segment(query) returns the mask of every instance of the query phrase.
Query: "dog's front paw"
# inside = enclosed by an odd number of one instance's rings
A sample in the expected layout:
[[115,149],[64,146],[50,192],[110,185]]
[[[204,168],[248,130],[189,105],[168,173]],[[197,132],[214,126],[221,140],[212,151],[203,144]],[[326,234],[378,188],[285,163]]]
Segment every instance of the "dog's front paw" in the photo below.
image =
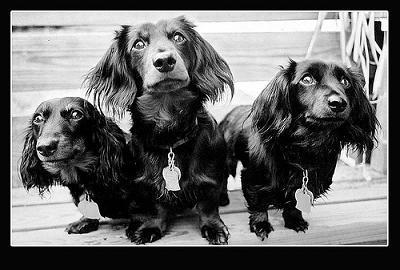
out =
[[260,240],[264,241],[265,238],[268,238],[269,233],[275,230],[274,229],[272,226],[269,221],[252,221],[254,222],[250,222],[250,231],[255,233]]
[[207,239],[210,244],[217,245],[224,245],[228,244],[228,239],[230,236],[227,226],[221,221],[217,223],[210,223],[206,224],[201,227],[201,233],[202,237]]
[[99,220],[95,219],[94,219],[83,218],[79,220],[68,225],[65,230],[69,234],[82,234],[91,232],[97,230],[99,226]]
[[285,223],[285,227],[291,229],[295,230],[297,232],[303,231],[304,233],[308,228],[308,222],[303,219],[301,211],[295,208],[291,209],[284,209],[282,216],[283,216]]
[[162,237],[162,233],[160,228],[156,227],[142,227],[140,223],[139,225],[137,222],[131,222],[128,227],[126,231],[126,234],[128,238],[129,239],[136,244],[142,244],[154,242]]
[[302,218],[288,218],[286,219],[285,220],[285,227],[295,230],[297,232],[303,231],[305,234],[305,232],[308,228],[309,225],[307,221],[306,221]]

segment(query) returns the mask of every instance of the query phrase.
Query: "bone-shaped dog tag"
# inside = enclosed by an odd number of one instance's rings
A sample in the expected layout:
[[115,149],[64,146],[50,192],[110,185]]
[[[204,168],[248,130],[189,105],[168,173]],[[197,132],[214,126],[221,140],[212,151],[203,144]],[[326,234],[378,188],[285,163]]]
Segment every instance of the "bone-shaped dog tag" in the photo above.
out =
[[99,210],[98,204],[92,200],[88,194],[84,194],[84,195],[81,196],[81,199],[77,207],[80,212],[84,217],[92,219],[98,219],[102,218],[102,217]]
[[309,194],[302,188],[298,189],[297,189],[295,193],[296,205],[295,207],[299,210],[306,213],[310,213],[311,209],[311,198]]
[[173,151],[171,146],[170,150],[167,156],[168,156],[168,166],[163,169],[162,174],[166,184],[166,189],[172,191],[176,191],[180,190],[179,181],[181,177],[181,172],[179,168],[175,166],[175,159],[174,161],[175,155]]
[[312,192],[306,188],[305,191],[309,196],[310,200],[311,207],[312,206],[314,206],[314,196]]
[[179,181],[181,177],[181,173],[179,168],[175,166],[169,167],[171,166],[168,166],[164,168],[162,174],[166,184],[166,189],[167,189],[171,191],[176,191],[180,190]]

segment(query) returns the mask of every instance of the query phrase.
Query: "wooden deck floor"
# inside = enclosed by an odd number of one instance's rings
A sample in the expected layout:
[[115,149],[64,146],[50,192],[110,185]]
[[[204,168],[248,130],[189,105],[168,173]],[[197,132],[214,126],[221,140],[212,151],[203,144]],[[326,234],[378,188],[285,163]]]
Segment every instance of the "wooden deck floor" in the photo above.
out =
[[[272,245],[386,245],[388,241],[387,220],[387,208],[388,204],[386,179],[378,179],[371,182],[359,181],[341,181],[333,184],[331,192],[325,197],[318,199],[310,214],[303,216],[310,223],[309,230],[305,233],[297,233],[284,227],[280,211],[272,208],[269,212],[271,223],[275,229],[265,241],[260,241],[248,228],[248,214],[245,207],[245,202],[240,190],[230,191],[231,204],[220,208],[221,217],[230,230],[229,245],[239,246]],[[31,198],[37,198],[33,202],[25,195],[22,199],[23,191],[16,188],[13,197],[11,245],[16,246],[39,246],[43,245],[58,246],[102,245],[109,246],[121,246],[132,245],[125,235],[127,220],[102,220],[99,230],[85,235],[69,235],[63,230],[68,223],[77,220],[80,216],[75,206],[71,203],[67,190],[57,187],[49,198],[39,201],[36,196],[31,194]],[[147,245],[166,246],[189,246],[208,245],[207,241],[201,237],[198,227],[198,217],[194,212],[190,212],[177,218],[171,223],[165,236],[160,240]]]

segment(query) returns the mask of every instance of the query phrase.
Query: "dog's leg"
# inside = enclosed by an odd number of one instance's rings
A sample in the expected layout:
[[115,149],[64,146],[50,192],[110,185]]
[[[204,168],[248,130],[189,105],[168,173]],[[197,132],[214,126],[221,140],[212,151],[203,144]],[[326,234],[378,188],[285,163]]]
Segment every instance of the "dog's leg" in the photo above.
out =
[[69,234],[80,234],[92,232],[97,230],[99,226],[99,220],[97,219],[90,219],[85,217],[81,217],[79,220],[68,225],[65,230]]
[[268,238],[269,233],[274,230],[272,225],[270,224],[268,216],[268,208],[272,201],[272,194],[269,190],[267,185],[263,183],[254,182],[261,179],[265,179],[265,177],[262,173],[262,170],[249,169],[245,167],[241,172],[242,188],[243,194],[245,198],[247,203],[247,207],[250,214],[249,219],[249,223],[250,231],[255,233],[260,240],[264,241],[265,238]]
[[227,186],[228,182],[228,177],[226,177],[223,182],[222,185],[222,189],[220,195],[219,202],[219,206],[227,206],[230,202],[228,192]]
[[[248,182],[254,179],[252,175],[253,171],[248,171],[245,167],[242,171],[242,191],[247,203],[247,207],[250,214],[249,217],[249,223],[250,231],[256,234],[256,235],[260,240],[264,241],[274,229],[272,225],[270,224],[268,214],[268,208],[271,202],[271,195],[268,191],[268,189],[263,189],[259,187],[265,187],[261,185],[248,184]],[[259,175],[255,175],[255,179],[262,179]]]
[[301,211],[296,208],[295,208],[294,204],[288,204],[288,205],[284,207],[282,215],[285,223],[285,227],[295,230],[297,232],[301,231],[305,232],[308,228],[308,222],[303,219]]
[[266,211],[264,212],[251,212],[249,218],[250,231],[255,233],[260,239],[260,240],[264,241],[265,238],[268,238],[269,233],[274,230],[268,219],[268,212]]
[[162,206],[159,203],[151,214],[133,214],[129,225],[126,231],[126,234],[129,239],[137,244],[143,244],[153,242],[159,239],[164,235],[167,228],[167,223],[168,213],[167,209]]
[[[223,244],[228,244],[228,239],[230,235],[227,226],[223,222],[220,217],[218,207],[218,201],[214,198],[208,198],[197,203],[196,207],[199,214],[199,224],[202,236],[207,239],[210,244],[218,245]],[[216,192],[211,192],[208,194],[216,194]]]

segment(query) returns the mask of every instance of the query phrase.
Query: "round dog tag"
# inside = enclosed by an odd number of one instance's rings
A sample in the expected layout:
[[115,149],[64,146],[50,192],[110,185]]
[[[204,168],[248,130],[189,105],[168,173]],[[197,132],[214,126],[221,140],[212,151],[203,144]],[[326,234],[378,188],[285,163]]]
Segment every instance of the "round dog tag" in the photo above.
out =
[[166,189],[173,191],[175,191],[180,190],[179,181],[181,177],[181,173],[179,168],[174,166],[171,168],[168,166],[164,168],[162,174],[166,184]]

